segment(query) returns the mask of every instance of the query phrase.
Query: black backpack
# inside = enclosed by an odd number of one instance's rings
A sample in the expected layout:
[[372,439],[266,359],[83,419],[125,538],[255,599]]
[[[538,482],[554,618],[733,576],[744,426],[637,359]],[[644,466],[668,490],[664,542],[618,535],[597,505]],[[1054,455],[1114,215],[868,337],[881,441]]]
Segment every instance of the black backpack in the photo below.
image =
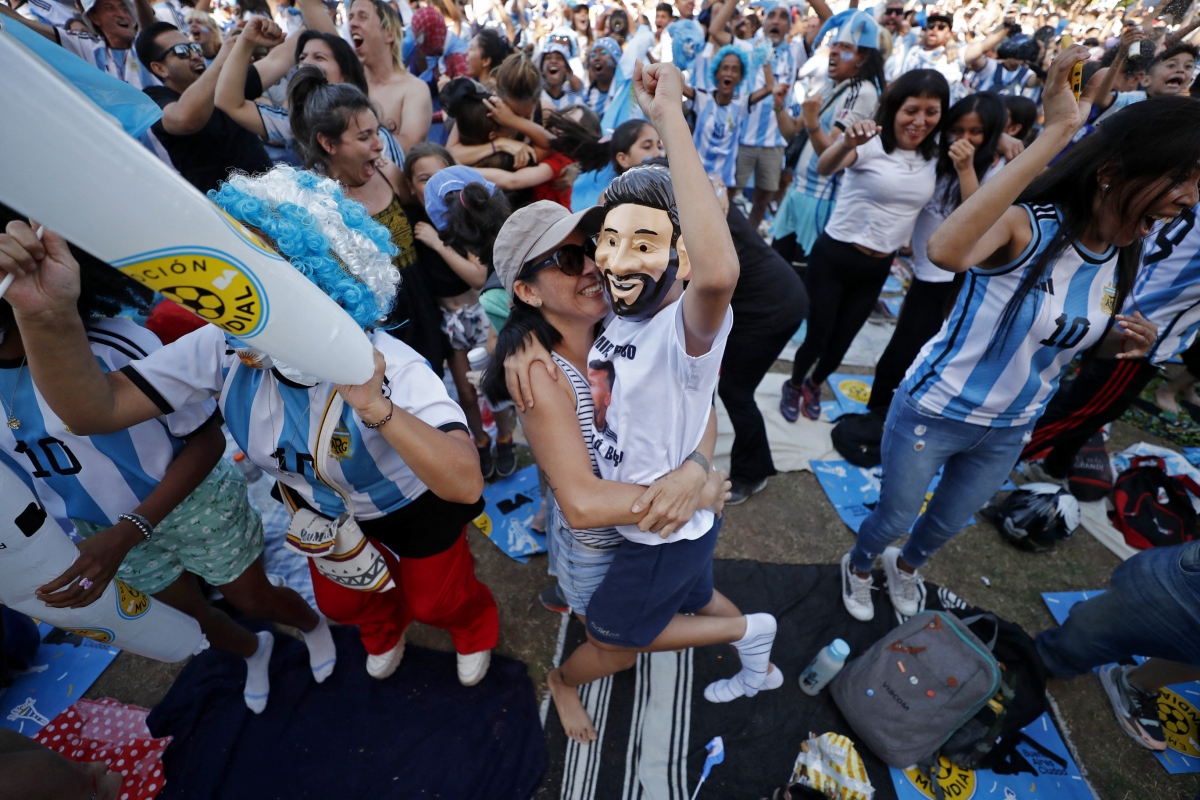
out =
[[885,418],[869,412],[862,414],[852,414],[841,417],[831,432],[832,445],[844,459],[855,466],[866,468],[871,468],[881,464],[881,443],[883,435]]
[[1112,517],[1113,526],[1121,531],[1128,545],[1140,549],[1176,545],[1192,541],[1197,538],[1197,515],[1190,500],[1189,491],[1200,497],[1200,487],[1188,476],[1171,476],[1166,472],[1164,460],[1153,455],[1133,458],[1129,469],[1119,474],[1113,491],[1114,511]]
[[1102,433],[1098,431],[1092,435],[1076,455],[1068,475],[1070,493],[1082,502],[1103,500],[1113,489],[1114,475]]

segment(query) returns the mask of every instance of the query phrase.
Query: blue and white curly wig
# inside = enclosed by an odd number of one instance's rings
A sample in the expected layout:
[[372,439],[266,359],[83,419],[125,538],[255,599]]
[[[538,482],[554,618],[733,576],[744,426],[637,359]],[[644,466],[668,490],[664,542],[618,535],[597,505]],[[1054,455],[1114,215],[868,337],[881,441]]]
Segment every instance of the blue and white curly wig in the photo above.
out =
[[389,230],[374,220],[359,201],[345,197],[339,185],[329,178],[281,165],[258,176],[234,175],[207,196],[235,220],[260,230],[288,262],[334,300],[363,328],[374,327],[386,318],[391,309],[402,278],[392,259],[399,251],[392,241]]
[[709,77],[711,84],[715,86],[717,81],[717,74],[720,64],[727,55],[736,55],[742,63],[743,72],[741,80],[735,85],[733,90],[735,94],[739,91],[752,74],[753,67],[751,55],[745,48],[730,44],[721,47],[714,55],[709,65]]
[[690,69],[695,59],[704,48],[705,40],[705,31],[698,21],[691,19],[681,19],[670,23],[667,27],[672,49],[672,61],[682,70]]

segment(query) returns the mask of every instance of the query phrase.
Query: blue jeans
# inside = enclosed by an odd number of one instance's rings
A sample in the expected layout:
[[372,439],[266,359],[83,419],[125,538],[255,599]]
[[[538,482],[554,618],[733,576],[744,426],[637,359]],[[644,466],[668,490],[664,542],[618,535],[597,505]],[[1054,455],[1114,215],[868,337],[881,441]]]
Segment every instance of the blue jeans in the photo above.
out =
[[561,593],[573,613],[586,617],[591,597],[602,582],[620,546],[605,548],[592,547],[576,538],[562,513],[555,503],[550,503],[547,515],[547,532],[548,550]]
[[1073,606],[1065,625],[1042,632],[1037,638],[1037,648],[1050,674],[1067,680],[1104,664],[1128,659],[1133,655],[1162,658],[1200,668],[1200,540],[1186,544],[1142,551],[1120,565],[1113,574],[1109,589],[1104,593]]
[[[881,446],[882,472],[880,500],[870,516],[864,520],[851,553],[852,568],[859,572],[870,572],[875,558],[893,541],[913,531],[901,554],[908,566],[919,567],[966,525],[970,519],[999,489],[1016,463],[1033,422],[1017,427],[990,427],[948,419],[920,408],[904,391],[897,391],[890,405]],[[929,484],[941,468],[945,467],[938,488],[921,514]]]

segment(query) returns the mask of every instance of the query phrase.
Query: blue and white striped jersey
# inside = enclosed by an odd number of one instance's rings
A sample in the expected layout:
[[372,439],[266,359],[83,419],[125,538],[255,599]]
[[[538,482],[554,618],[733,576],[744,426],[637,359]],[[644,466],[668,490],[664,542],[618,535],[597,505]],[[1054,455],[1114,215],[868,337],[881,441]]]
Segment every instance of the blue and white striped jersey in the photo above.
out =
[[76,15],[75,9],[55,0],[30,0],[17,9],[17,13],[28,19],[41,22],[47,25],[64,28]]
[[[610,85],[609,90],[601,91],[598,86],[593,86],[585,88],[579,101],[593,110],[598,116],[603,117],[608,105],[610,98],[610,91],[613,85]],[[614,84],[617,82],[614,77]]]
[[[773,106],[773,98],[768,96],[750,107],[743,124],[739,141],[741,145],[760,147],[784,147],[787,143],[779,130]],[[786,43],[774,48],[771,58],[773,76],[776,85],[794,83],[796,75],[797,67],[792,49]],[[743,84],[741,91],[745,93],[751,93],[765,87],[765,77],[760,69]]]
[[[819,116],[819,125],[826,131],[832,133],[835,129],[844,130],[857,121],[872,118],[876,112],[879,102],[879,93],[874,84],[852,79],[835,84],[827,80],[821,91],[823,109]],[[835,176],[820,176],[817,171],[818,156],[810,140],[802,150],[793,173],[793,189],[812,197],[832,199],[832,192],[827,192],[827,187]],[[804,90],[797,85],[789,95],[788,114],[795,118],[800,116]]]
[[989,92],[1002,95],[1027,96],[1026,83],[1034,74],[1028,66],[1020,65],[1014,70],[1009,70],[997,59],[987,58],[984,68],[978,71],[968,72],[967,82],[972,92]]
[[133,49],[110,49],[102,37],[85,32],[69,31],[64,28],[57,28],[60,43],[63,48],[75,54],[102,71],[139,89],[160,85],[160,80],[140,63]]
[[[334,391],[333,383],[321,383],[311,387],[290,382],[275,370],[256,369],[243,363],[218,328],[206,325],[123,370],[164,412],[216,397],[231,435],[249,459],[299,495],[321,514],[336,518],[345,508],[338,494],[314,475],[313,462],[318,432]],[[427,488],[378,431],[365,427],[349,405],[344,406],[329,460],[320,466],[322,476],[339,484],[353,498],[358,519],[375,519],[395,511],[419,497]],[[384,332],[370,333],[373,345],[386,357],[385,391],[396,406],[441,430],[467,430],[463,413],[421,355]]]
[[1158,338],[1148,356],[1153,363],[1159,364],[1184,351],[1191,344],[1200,328],[1200,228],[1196,224],[1200,205],[1183,211],[1179,217],[1146,240],[1142,264],[1123,313],[1131,315],[1138,310],[1158,327]]
[[947,418],[992,427],[1018,426],[1036,419],[1057,388],[1060,377],[1072,359],[1103,336],[1114,312],[1116,247],[1101,255],[1088,252],[1076,241],[1062,250],[1037,286],[1026,295],[1006,332],[1002,325],[1004,311],[1030,265],[1049,246],[1061,224],[1056,207],[1048,205],[1022,206],[1029,215],[1033,235],[1025,251],[1012,263],[991,271],[974,267],[969,270],[953,311],[938,333],[924,347],[907,372],[901,388],[925,409]]
[[[197,431],[214,413],[217,405],[210,400],[115,433],[83,437],[70,432],[37,391],[24,359],[0,362],[0,396],[13,418],[21,423],[16,429],[0,424],[0,462],[29,477],[28,481],[49,514],[66,527],[69,519],[80,519],[102,527],[116,524],[118,514],[132,512],[158,485],[172,461],[184,445],[183,438]],[[161,348],[156,335],[125,318],[87,321],[87,334],[92,351],[104,372],[114,371]]]
[[561,97],[555,98],[549,94],[549,92],[543,90],[542,94],[543,104],[552,106],[554,110],[561,111],[570,106],[580,104],[584,104],[584,93],[571,91],[567,88],[563,93]]
[[720,176],[727,186],[734,186],[736,182],[737,143],[739,127],[746,113],[748,95],[735,96],[728,104],[722,106],[716,102],[714,95],[697,89],[693,99],[693,107],[696,115],[694,141],[706,172]]

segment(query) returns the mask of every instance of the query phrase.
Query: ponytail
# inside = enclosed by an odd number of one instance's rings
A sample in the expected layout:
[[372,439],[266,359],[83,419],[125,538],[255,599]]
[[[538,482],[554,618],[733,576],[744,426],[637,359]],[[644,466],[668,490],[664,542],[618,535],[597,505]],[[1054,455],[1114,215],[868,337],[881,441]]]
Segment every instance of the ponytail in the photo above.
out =
[[339,139],[349,126],[351,119],[363,110],[371,110],[379,116],[378,112],[364,93],[353,84],[331,84],[320,69],[314,66],[303,66],[295,73],[288,85],[289,117],[295,140],[295,148],[306,168],[315,169],[327,166],[329,157],[319,140],[322,135],[330,139]]
[[512,211],[507,199],[501,191],[491,195],[485,186],[479,183],[469,183],[460,190],[448,192],[444,197],[447,213],[447,222],[439,232],[444,243],[459,252],[473,254],[484,264],[490,268],[493,262],[493,247],[496,236]]

